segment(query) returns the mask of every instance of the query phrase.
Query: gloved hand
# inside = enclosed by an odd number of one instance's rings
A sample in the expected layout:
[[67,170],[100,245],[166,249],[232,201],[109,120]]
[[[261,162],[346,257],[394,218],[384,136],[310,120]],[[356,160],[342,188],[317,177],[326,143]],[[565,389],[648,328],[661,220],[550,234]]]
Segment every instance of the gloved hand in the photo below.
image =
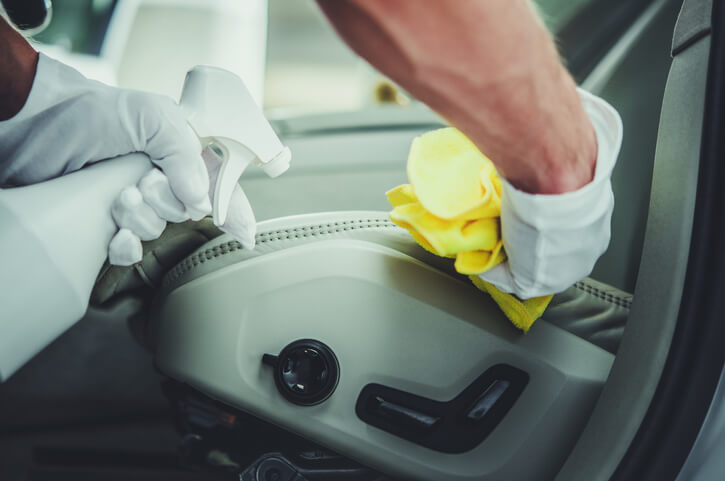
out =
[[200,146],[173,101],[164,97],[131,90],[113,88],[98,82],[87,79],[75,70],[40,53],[36,73],[30,95],[20,112],[12,118],[0,123],[0,163],[0,182],[26,186],[75,171],[90,163],[133,152],[145,152],[168,176],[174,192],[195,219],[211,210],[208,195],[208,176],[200,155]]
[[[114,217],[121,230],[114,239],[110,262],[132,263],[140,260],[140,241],[158,237],[168,221],[176,222],[190,218],[196,220],[212,212],[209,191],[210,175],[215,177],[219,166],[209,159],[206,166],[200,154],[201,146],[186,122],[178,106],[166,97],[131,90],[114,88],[86,78],[75,70],[40,53],[31,93],[21,111],[11,119],[0,123],[0,184],[27,185],[51,179],[80,169],[88,164],[133,152],[145,152],[160,170],[150,172],[138,186],[144,189],[125,189],[114,204]],[[248,202],[240,190],[234,194],[228,219],[222,227],[249,245],[249,228],[255,224]],[[129,245],[129,238],[135,243],[134,252],[120,247]],[[145,195],[157,196],[146,202]]]
[[[140,179],[137,185],[125,188],[116,199],[112,207],[112,214],[116,223],[121,228],[109,244],[109,262],[114,265],[131,265],[141,260],[143,252],[141,241],[146,241],[158,238],[166,227],[166,222],[182,222],[191,218],[183,205],[173,193],[168,176],[158,169],[152,169]],[[238,183],[233,191],[227,218],[219,228],[235,237],[245,249],[253,249],[255,244],[256,222],[250,203]],[[201,152],[209,177],[209,199],[213,198],[214,192],[222,161],[209,147]]]

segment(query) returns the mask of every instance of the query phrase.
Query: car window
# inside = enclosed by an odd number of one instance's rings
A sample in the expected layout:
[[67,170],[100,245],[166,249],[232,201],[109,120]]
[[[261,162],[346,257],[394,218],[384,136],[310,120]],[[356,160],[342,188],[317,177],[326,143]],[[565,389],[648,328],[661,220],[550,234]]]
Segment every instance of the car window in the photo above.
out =
[[594,0],[534,0],[542,17],[551,31],[556,32],[564,26],[580,12],[585,5],[592,2]]
[[45,30],[34,36],[35,40],[45,43],[57,45],[73,52],[85,54],[98,55],[109,24],[110,17],[118,0],[52,0],[53,11],[51,21]]

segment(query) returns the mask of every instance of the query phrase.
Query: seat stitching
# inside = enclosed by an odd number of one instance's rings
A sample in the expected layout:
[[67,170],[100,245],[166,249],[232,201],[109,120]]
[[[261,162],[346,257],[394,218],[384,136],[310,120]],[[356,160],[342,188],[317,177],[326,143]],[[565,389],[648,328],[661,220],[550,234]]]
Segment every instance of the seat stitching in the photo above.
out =
[[583,281],[580,281],[574,284],[574,287],[602,300],[626,309],[630,309],[632,304],[631,295],[623,296],[618,296],[602,290],[588,284]]
[[[302,237],[321,237],[333,235],[345,231],[390,228],[396,227],[390,220],[382,218],[372,218],[370,219],[358,219],[350,222],[356,222],[358,225],[348,225],[348,221],[339,221],[321,224],[300,226],[291,228],[264,232],[257,235],[256,244],[270,243],[285,240],[298,239]],[[184,275],[190,272],[196,267],[203,264],[207,261],[242,249],[241,244],[235,240],[222,243],[196,253],[184,259],[171,270],[164,279],[163,284],[167,285],[176,281]],[[339,228],[344,225],[343,229]]]
[[[321,237],[330,236],[345,231],[362,230],[398,227],[389,220],[384,218],[368,218],[311,225],[307,225],[265,232],[258,234],[256,240],[257,244],[273,243],[278,241],[312,237]],[[237,241],[228,241],[196,253],[186,258],[174,267],[165,277],[163,281],[164,286],[177,281],[182,276],[191,272],[198,266],[203,264],[208,260],[227,255],[242,249],[241,244]],[[626,309],[631,309],[631,295],[626,296],[618,296],[595,287],[583,281],[575,282],[574,287],[599,299]]]

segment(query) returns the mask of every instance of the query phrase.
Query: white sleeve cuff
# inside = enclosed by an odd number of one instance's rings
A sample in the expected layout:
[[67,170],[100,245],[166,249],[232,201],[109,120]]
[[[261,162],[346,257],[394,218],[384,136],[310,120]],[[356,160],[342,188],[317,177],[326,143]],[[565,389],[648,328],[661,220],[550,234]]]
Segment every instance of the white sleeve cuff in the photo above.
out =
[[530,194],[517,189],[503,179],[501,216],[504,245],[508,258],[507,262],[480,276],[506,292],[513,293],[522,298],[527,298],[561,292],[590,273],[596,261],[606,250],[610,237],[610,224],[614,201],[611,186],[611,175],[621,146],[623,131],[621,119],[615,109],[602,99],[586,91],[578,89],[583,106],[596,132],[598,150],[594,177],[592,181],[578,190],[556,195]]

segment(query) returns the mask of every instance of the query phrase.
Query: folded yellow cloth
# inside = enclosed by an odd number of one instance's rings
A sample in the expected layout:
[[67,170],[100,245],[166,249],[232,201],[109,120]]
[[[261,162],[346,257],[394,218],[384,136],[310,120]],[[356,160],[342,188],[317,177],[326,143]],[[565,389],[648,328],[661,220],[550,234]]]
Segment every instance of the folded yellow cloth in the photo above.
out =
[[393,208],[389,216],[393,222],[409,231],[413,237],[422,247],[439,256],[455,258],[454,266],[457,272],[468,275],[476,287],[489,294],[515,326],[526,332],[543,313],[553,296],[538,297],[522,301],[515,296],[503,292],[477,276],[505,260],[500,228],[501,181],[491,161],[482,154],[471,141],[455,128],[443,128],[425,134],[413,140],[408,159],[407,172],[411,183],[399,186],[385,193]]

